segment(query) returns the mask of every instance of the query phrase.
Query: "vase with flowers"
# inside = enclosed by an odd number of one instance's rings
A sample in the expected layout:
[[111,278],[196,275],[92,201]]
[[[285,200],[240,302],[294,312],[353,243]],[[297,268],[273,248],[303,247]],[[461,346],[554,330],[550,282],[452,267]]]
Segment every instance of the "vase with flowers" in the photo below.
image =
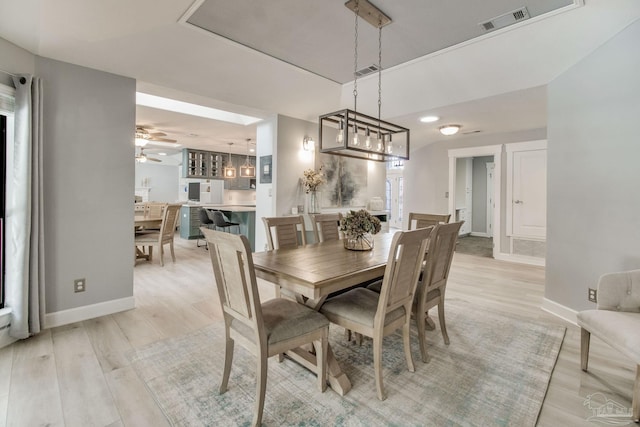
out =
[[319,187],[326,182],[321,166],[318,170],[312,169],[308,169],[303,172],[302,183],[308,196],[308,213],[321,213],[320,202],[320,194]]
[[372,250],[374,246],[374,242],[373,235],[378,233],[381,229],[381,221],[376,217],[371,215],[368,211],[362,209],[357,211],[351,210],[341,219],[339,229],[344,235],[344,247],[350,250]]

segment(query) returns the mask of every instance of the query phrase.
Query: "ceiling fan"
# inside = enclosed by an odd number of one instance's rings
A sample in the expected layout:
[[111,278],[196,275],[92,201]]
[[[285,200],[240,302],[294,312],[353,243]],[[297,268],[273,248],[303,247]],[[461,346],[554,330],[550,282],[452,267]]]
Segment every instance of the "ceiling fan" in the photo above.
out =
[[149,157],[145,154],[144,153],[144,148],[140,146],[140,150],[139,154],[136,154],[135,158],[136,162],[143,163],[147,162],[148,161],[158,162],[162,162],[162,160],[155,158]]
[[144,147],[149,143],[160,143],[158,145],[166,145],[162,143],[176,143],[177,140],[166,138],[167,134],[163,132],[152,132],[148,131],[153,128],[145,125],[137,125],[135,132],[135,142],[136,146]]

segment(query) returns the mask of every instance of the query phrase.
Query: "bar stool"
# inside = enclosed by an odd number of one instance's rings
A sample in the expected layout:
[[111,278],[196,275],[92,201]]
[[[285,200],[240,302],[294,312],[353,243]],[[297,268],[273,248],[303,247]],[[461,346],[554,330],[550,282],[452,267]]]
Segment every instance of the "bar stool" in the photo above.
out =
[[221,211],[212,211],[213,218],[213,222],[216,228],[222,228],[225,232],[229,232],[230,227],[234,226],[238,226],[238,234],[240,234],[240,230],[239,223],[232,222],[228,222]]

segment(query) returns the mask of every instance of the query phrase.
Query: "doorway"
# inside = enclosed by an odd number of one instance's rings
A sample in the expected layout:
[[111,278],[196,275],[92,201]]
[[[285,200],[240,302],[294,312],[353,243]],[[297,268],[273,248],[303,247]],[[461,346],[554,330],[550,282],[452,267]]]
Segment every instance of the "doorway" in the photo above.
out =
[[500,253],[500,209],[495,207],[500,207],[500,180],[502,144],[493,146],[475,147],[449,150],[449,211],[453,221],[463,220],[470,225],[461,229],[461,238],[458,243],[457,252],[463,252],[466,248],[470,254],[495,257]]
[[390,213],[390,217],[389,226],[392,228],[402,229],[403,215],[403,171],[400,169],[387,170],[386,187],[386,208]]

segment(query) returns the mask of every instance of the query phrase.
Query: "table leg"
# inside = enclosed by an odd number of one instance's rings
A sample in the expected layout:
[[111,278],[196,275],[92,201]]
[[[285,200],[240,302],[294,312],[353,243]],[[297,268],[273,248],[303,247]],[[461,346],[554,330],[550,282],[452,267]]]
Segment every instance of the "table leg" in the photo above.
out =
[[[349,392],[351,388],[350,380],[342,370],[332,351],[330,344],[328,347],[327,359],[328,367],[328,382],[332,389],[342,396]],[[317,374],[317,363],[315,354],[302,348],[297,348],[286,353],[291,359],[299,363],[311,371]]]

